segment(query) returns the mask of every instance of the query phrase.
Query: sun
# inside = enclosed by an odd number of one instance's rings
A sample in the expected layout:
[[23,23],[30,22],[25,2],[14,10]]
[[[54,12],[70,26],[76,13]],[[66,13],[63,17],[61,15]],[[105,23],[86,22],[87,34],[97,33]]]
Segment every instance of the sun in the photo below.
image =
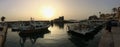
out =
[[53,16],[54,14],[54,10],[52,8],[48,7],[44,8],[42,10],[42,15],[47,18],[49,18]]

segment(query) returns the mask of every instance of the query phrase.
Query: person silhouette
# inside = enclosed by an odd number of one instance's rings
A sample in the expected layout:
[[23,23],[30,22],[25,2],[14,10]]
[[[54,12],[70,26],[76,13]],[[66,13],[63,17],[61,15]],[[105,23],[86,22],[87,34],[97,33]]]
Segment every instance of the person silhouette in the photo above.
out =
[[3,16],[1,17],[2,25],[6,24],[3,22],[5,21],[5,17]]
[[106,30],[108,30],[108,32],[111,32],[112,26],[112,18],[111,18],[107,21],[106,26]]

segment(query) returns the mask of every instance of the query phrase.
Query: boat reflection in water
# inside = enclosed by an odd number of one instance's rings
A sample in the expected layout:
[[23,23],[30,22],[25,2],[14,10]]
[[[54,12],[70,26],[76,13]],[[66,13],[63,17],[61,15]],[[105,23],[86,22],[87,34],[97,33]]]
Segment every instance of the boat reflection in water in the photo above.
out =
[[25,42],[28,40],[30,40],[32,44],[36,44],[35,43],[38,38],[44,38],[44,34],[50,33],[51,32],[47,29],[42,30],[32,31],[20,31],[19,33],[20,39],[20,43],[21,47],[24,47]]

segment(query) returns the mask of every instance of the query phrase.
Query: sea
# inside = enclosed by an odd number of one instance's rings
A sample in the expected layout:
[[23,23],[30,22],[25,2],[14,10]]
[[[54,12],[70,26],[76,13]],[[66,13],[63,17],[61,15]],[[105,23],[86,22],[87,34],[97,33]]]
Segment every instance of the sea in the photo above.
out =
[[81,37],[73,35],[68,33],[68,27],[66,27],[70,24],[74,24],[72,23],[69,23],[65,24],[51,24],[51,26],[46,30],[42,30],[43,33],[44,32],[43,34],[42,32],[41,34],[41,30],[33,33],[21,33],[21,31],[12,31],[11,28],[8,28],[8,29],[4,45],[4,47],[98,47],[100,39],[102,34],[101,31],[100,31],[95,34],[91,36],[85,36]]

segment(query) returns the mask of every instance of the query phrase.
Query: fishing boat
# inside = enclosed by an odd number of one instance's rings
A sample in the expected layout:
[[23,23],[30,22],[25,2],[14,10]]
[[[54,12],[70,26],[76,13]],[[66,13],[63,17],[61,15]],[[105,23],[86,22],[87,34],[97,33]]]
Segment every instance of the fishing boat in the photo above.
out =
[[50,25],[43,22],[37,22],[39,23],[36,22],[32,23],[34,22],[30,22],[30,24],[27,24],[23,23],[19,26],[19,30],[24,31],[26,31],[31,30],[29,31],[33,30],[37,30],[48,29],[48,28]]
[[85,35],[85,34],[90,32],[94,30],[95,29],[89,28],[84,28],[86,29],[81,28],[83,29],[78,28],[75,26],[76,27],[72,26],[68,26],[68,32],[70,33],[71,32],[77,34]]
[[84,35],[92,32],[96,30],[100,30],[102,27],[99,26],[104,26],[104,23],[102,22],[97,22],[85,21],[86,22],[81,22],[76,24],[68,25],[68,33],[71,33],[75,35]]
[[20,24],[19,29],[21,31],[27,31],[32,30],[32,27],[29,25],[25,25],[25,23],[23,24],[24,23]]
[[36,23],[31,23],[31,24],[34,28],[36,30],[43,29],[47,29],[50,25],[46,23],[42,22],[34,22]]
[[88,21],[84,21],[86,22],[82,22],[74,24],[68,26],[68,31],[74,33],[78,34],[85,35],[85,34],[90,32],[93,31],[96,26],[95,26]]
[[45,29],[49,29],[47,28],[51,25],[44,22],[35,22],[32,17],[31,20],[28,22],[27,23],[21,22],[17,25],[17,24],[12,26],[12,30],[16,30],[25,31],[38,30]]
[[21,25],[17,24],[12,24],[11,27],[12,31],[19,31],[19,26]]

